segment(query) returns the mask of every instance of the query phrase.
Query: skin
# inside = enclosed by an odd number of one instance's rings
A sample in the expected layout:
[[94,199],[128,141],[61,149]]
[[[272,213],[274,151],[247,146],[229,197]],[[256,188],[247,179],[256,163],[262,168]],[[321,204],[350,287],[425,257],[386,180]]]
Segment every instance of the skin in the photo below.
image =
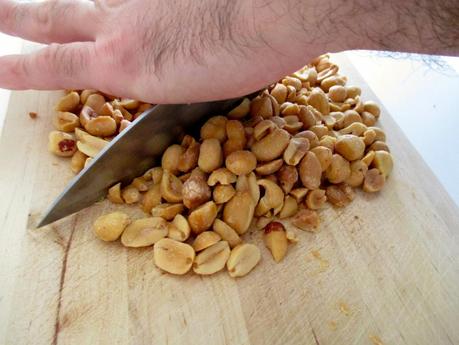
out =
[[368,49],[451,55],[459,55],[459,2],[455,0],[390,0],[386,1],[368,0],[208,0],[204,1],[182,0],[71,0],[35,2],[0,0],[0,31],[47,45],[32,54],[0,56],[0,87],[12,89],[97,89],[107,93],[155,103],[176,103],[205,101],[241,96],[261,88],[298,69],[320,54],[352,49]]

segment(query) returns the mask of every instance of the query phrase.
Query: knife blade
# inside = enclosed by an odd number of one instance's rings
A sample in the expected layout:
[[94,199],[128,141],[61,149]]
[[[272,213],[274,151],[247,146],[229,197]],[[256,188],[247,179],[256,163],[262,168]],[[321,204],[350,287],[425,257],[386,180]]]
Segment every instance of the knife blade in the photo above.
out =
[[64,190],[51,205],[37,226],[41,227],[81,210],[104,198],[109,187],[118,182],[126,183],[143,173],[155,164],[162,153],[173,141],[177,141],[184,131],[188,133],[201,121],[210,115],[224,114],[237,104],[242,98],[228,100],[191,104],[169,105],[158,105],[148,110],[137,118],[131,125],[115,138],[95,157],[91,164],[85,168],[68,184]]

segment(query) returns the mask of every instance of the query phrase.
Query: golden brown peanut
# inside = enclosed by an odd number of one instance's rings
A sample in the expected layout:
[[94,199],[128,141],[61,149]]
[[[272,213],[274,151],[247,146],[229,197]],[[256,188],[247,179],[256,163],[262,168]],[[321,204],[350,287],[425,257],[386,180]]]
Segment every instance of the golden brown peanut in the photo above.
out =
[[267,224],[268,224],[273,220],[272,215],[268,215],[270,216],[254,217],[252,225],[258,230],[263,230]]
[[275,183],[269,180],[265,179],[261,179],[257,181],[258,185],[263,187],[265,191],[264,195],[259,201],[257,207],[256,205],[255,214],[257,216],[262,216],[271,210],[279,207],[283,204],[284,194],[281,188]]
[[205,231],[198,234],[193,243],[192,246],[196,253],[207,248],[213,245],[221,240],[221,238],[219,234],[213,231]]
[[335,102],[343,102],[347,97],[347,91],[345,87],[341,85],[334,85],[332,86],[331,86],[328,92],[328,95],[331,100]]
[[195,258],[195,253],[193,249],[190,245],[167,238],[164,238],[155,243],[153,250],[154,258],[154,262],[157,267],[169,273],[180,275],[187,273],[190,269]]
[[278,125],[279,127],[284,129],[291,134],[295,134],[303,128],[303,124],[296,115],[290,115],[283,118],[278,117],[280,118],[278,119],[282,119],[282,125]]
[[209,201],[198,207],[191,212],[188,217],[188,221],[193,232],[193,233],[198,234],[212,227],[212,225],[217,215],[217,207],[214,201]]
[[295,77],[287,76],[281,81],[283,85],[288,86],[292,86],[298,91],[302,88],[302,84],[301,80]]
[[124,119],[131,121],[133,120],[133,117],[131,113],[122,106],[118,100],[114,99],[112,102],[112,105],[114,109],[120,111]]
[[185,150],[182,146],[175,144],[168,147],[163,154],[162,158],[162,162],[161,165],[163,169],[168,170],[171,174],[176,175],[178,172],[178,167],[180,159],[183,155]]
[[123,98],[119,101],[119,104],[128,110],[134,110],[138,108],[140,103],[139,101],[131,99]]
[[312,126],[316,125],[318,121],[317,120],[312,110],[312,106],[307,105],[309,106],[300,106],[300,110],[298,114],[298,116],[299,120],[303,123],[303,127],[304,129],[308,129]]
[[93,228],[95,235],[100,239],[104,241],[114,241],[118,239],[121,235],[130,222],[130,218],[127,214],[120,212],[114,212],[98,217],[94,223]]
[[237,233],[241,235],[247,231],[249,227],[253,217],[255,209],[255,204],[250,193],[247,191],[238,191],[229,202],[226,203],[223,210],[223,221],[233,228]]
[[242,123],[237,120],[228,120],[226,124],[226,129],[228,140],[224,143],[223,147],[224,155],[227,156],[233,152],[241,150],[245,148],[247,141],[245,130]]
[[356,96],[355,99],[356,104],[354,105],[353,110],[360,114],[361,113],[364,111],[364,106],[362,101],[360,97],[361,96]]
[[344,128],[339,131],[340,134],[349,134],[357,136],[359,136],[363,135],[364,132],[368,130],[368,127],[362,123],[358,122],[355,122]]
[[361,113],[362,122],[368,127],[373,126],[376,124],[376,117],[372,114],[368,112],[365,111]]
[[263,120],[259,122],[258,122],[254,128],[253,133],[253,137],[254,137],[257,142],[265,137],[275,129],[276,129],[276,125],[273,121],[269,120]]
[[329,115],[330,111],[330,107],[327,98],[325,94],[321,89],[315,87],[309,96],[308,100],[308,104],[315,108],[317,110],[323,115]]
[[292,189],[298,180],[298,172],[295,166],[284,166],[278,171],[277,175],[278,181],[281,187],[285,194],[288,194]]
[[333,129],[337,121],[336,122],[336,118],[330,115],[326,115],[328,116],[323,116],[322,120],[324,124],[328,129],[329,131]]
[[230,154],[226,159],[225,164],[227,169],[236,175],[246,175],[253,171],[256,168],[257,160],[254,154],[249,151],[243,150],[241,151],[236,151]]
[[[317,80],[318,82],[322,82],[325,79],[336,74],[337,73],[339,68],[338,66],[331,63],[326,64],[324,65],[329,67],[326,68],[318,66],[317,68],[318,72],[319,70],[321,71],[318,73]],[[325,68],[321,70],[319,69],[319,68]]]
[[322,80],[320,85],[323,91],[328,93],[332,86],[342,86],[346,84],[347,79],[345,76],[333,75]]
[[362,158],[362,162],[366,164],[368,168],[373,161],[375,155],[375,151],[371,150]]
[[75,110],[78,106],[80,101],[80,97],[78,93],[74,91],[72,91],[66,95],[61,98],[57,103],[55,107],[55,110],[61,112],[71,112]]
[[331,163],[325,172],[326,178],[332,183],[337,184],[342,182],[346,180],[350,176],[351,172],[350,167],[350,163],[339,154],[333,154]]
[[214,116],[208,120],[201,128],[200,133],[201,139],[205,140],[213,138],[219,140],[220,143],[223,143],[227,139],[226,130],[226,126],[227,118],[224,116]]
[[102,139],[91,135],[83,131],[78,128],[75,128],[75,135],[77,140],[77,144],[78,150],[82,152],[88,156],[94,158],[107,144],[108,146],[108,141]]
[[149,217],[135,220],[130,224],[126,228],[121,236],[121,242],[124,246],[129,247],[143,247],[152,245],[157,242],[161,239],[167,236],[168,230],[168,224],[163,218],[157,217]]
[[279,181],[278,180],[277,176],[274,174],[270,175],[265,176],[265,179],[267,179],[277,184],[278,184]]
[[285,102],[287,97],[287,93],[288,91],[286,85],[280,84],[282,83],[277,83],[271,91],[271,95],[275,98],[279,105]]
[[50,131],[48,139],[49,139],[48,144],[48,150],[58,156],[65,157],[72,157],[77,150],[77,145],[74,137],[68,133],[56,131]]
[[193,265],[193,271],[198,274],[204,275],[208,275],[213,274],[223,269],[230,255],[230,247],[226,241],[221,241],[205,249],[200,253],[196,256]]
[[368,166],[361,160],[356,160],[350,164],[351,173],[349,177],[345,180],[345,183],[352,187],[358,187],[363,183],[364,177],[368,169]]
[[107,196],[107,199],[111,202],[117,204],[123,204],[124,202],[121,195],[121,183],[118,183],[109,188]]
[[365,176],[362,189],[366,192],[377,192],[382,189],[385,183],[385,177],[378,169],[374,168],[373,169],[369,169],[365,175]]
[[363,157],[365,149],[365,144],[362,138],[352,135],[346,135],[339,136],[335,144],[335,151],[345,158],[346,160],[351,161],[359,159]]
[[331,185],[327,187],[326,192],[327,200],[332,204],[337,207],[343,207],[349,204],[355,197],[355,193],[353,189],[348,185],[344,183],[335,185]]
[[218,234],[220,235],[220,236],[223,241],[227,241],[230,247],[233,248],[241,243],[242,243],[242,241],[237,232],[231,227],[223,221],[219,219],[215,219],[213,226],[213,231]]
[[280,158],[267,163],[263,163],[257,166],[255,170],[257,174],[262,175],[269,175],[274,173],[280,169],[282,167],[283,163],[283,159]]
[[88,96],[86,101],[84,105],[89,107],[93,109],[97,114],[100,114],[101,110],[105,103],[105,98],[101,95],[96,93]]
[[284,103],[280,105],[280,112],[282,115],[283,116],[295,115],[299,114],[300,108],[298,104],[289,102],[284,102]]
[[213,200],[214,200],[216,204],[223,204],[227,202],[234,196],[236,192],[233,186],[231,185],[217,185],[213,190],[212,195],[213,193]]
[[131,122],[127,120],[124,120],[124,119],[120,121],[119,130],[119,132],[121,132],[126,129],[126,128],[130,126]]
[[78,116],[70,112],[57,112],[55,116],[54,115],[54,119],[53,123],[57,130],[67,132],[72,132],[80,125],[79,118]]
[[218,168],[222,166],[223,160],[223,155],[221,146],[219,140],[214,138],[209,139],[205,139],[202,143],[200,147],[199,159],[198,160],[198,165],[201,170],[207,173],[210,173]]
[[100,109],[100,111],[98,115],[105,116],[109,116],[115,119],[114,114],[115,111],[114,110],[110,102],[105,102],[103,106]]
[[203,204],[211,199],[211,191],[206,181],[206,176],[199,168],[195,168],[189,177],[183,185],[182,193],[184,205],[189,209],[193,209]]
[[98,93],[98,91],[93,89],[86,89],[82,91],[81,90],[80,98],[80,102],[81,104],[85,104],[87,100],[88,97],[92,94]]
[[297,133],[294,137],[297,138],[304,138],[308,139],[310,149],[311,149],[319,145],[319,140],[317,136],[314,132],[308,130]]
[[378,141],[385,142],[386,140],[386,136],[384,132],[381,128],[375,127],[368,127],[368,129],[371,129],[375,131],[376,135],[376,136],[375,140]]
[[223,185],[227,185],[233,183],[235,183],[237,179],[237,176],[226,168],[219,168],[211,173],[207,181],[208,185],[211,186],[215,186],[217,183]]
[[326,171],[326,169],[330,166],[332,159],[333,153],[331,149],[327,147],[323,146],[317,146],[310,150],[316,155],[316,156],[320,163],[322,171]]
[[287,146],[289,142],[290,136],[287,131],[277,128],[270,133],[252,145],[251,150],[255,155],[258,161],[271,161],[281,156]]
[[324,207],[327,200],[326,193],[326,191],[321,189],[317,189],[315,190],[309,191],[306,196],[306,198],[305,203],[308,208],[314,210],[320,209]]
[[260,197],[260,191],[259,187],[257,183],[257,178],[254,172],[251,173],[247,175],[240,175],[237,180],[236,185],[236,191],[239,192],[249,192],[255,205],[256,204],[257,204]]
[[363,135],[363,140],[366,146],[368,146],[372,144],[375,140],[376,136],[376,132],[374,130],[370,129],[368,130],[366,130]]
[[184,242],[185,241],[189,238],[191,230],[187,220],[183,215],[179,214],[177,214],[174,218],[172,222],[168,224],[168,234],[167,236],[172,239],[180,242]]
[[320,219],[316,211],[307,209],[302,209],[298,211],[298,213],[292,218],[291,223],[295,226],[299,228],[299,229],[311,232],[316,232],[319,230],[318,227],[320,223]]
[[391,154],[385,151],[375,151],[375,155],[373,160],[372,163],[372,167],[377,168],[382,174],[385,178],[387,178],[391,172],[393,168],[393,160]]
[[326,135],[322,137],[319,142],[319,146],[322,146],[327,148],[334,152],[337,138],[329,135]]
[[280,262],[285,256],[287,252],[288,243],[284,226],[279,222],[269,222],[264,229],[264,241],[265,245],[270,251],[275,262]]
[[385,151],[389,153],[390,151],[389,147],[388,146],[385,142],[381,141],[374,141],[369,147],[368,149],[372,151]]
[[244,276],[254,269],[255,266],[257,265],[261,258],[260,250],[253,244],[244,243],[239,245],[232,249],[231,253],[226,265],[230,276],[234,278],[235,277],[240,277]]
[[143,103],[141,104],[140,104],[137,110],[138,113],[142,113],[149,109],[153,107],[153,105],[149,103]]
[[230,111],[228,113],[228,117],[234,119],[240,119],[244,117],[249,114],[250,108],[250,99],[246,98],[244,98],[239,105],[234,108]]
[[172,220],[178,214],[183,212],[184,210],[184,205],[180,203],[174,203],[176,204],[168,203],[163,203],[156,206],[155,206],[151,209],[151,213],[153,217],[160,217],[168,221]]
[[117,128],[115,120],[109,116],[98,116],[90,119],[85,123],[84,127],[89,134],[100,137],[107,137],[115,134]]
[[123,199],[125,203],[130,204],[137,203],[140,199],[140,194],[137,188],[136,189],[133,185],[129,185],[122,189],[121,193],[122,199]]
[[141,192],[144,192],[148,190],[151,183],[145,180],[144,177],[137,177],[132,180],[132,185],[136,188]]
[[[111,116],[115,121],[116,124],[120,126],[120,127],[119,131],[121,132],[122,131],[121,126],[121,122],[124,121],[125,121],[123,127],[124,127],[127,125],[126,120],[129,124],[131,122],[129,121],[124,119],[123,115],[122,114],[119,110],[114,110]],[[91,109],[89,107],[85,107],[87,110],[87,108]]]
[[160,185],[161,195],[163,199],[170,203],[177,203],[183,201],[183,184],[179,178],[173,175],[166,169],[164,169],[163,174]]
[[182,141],[182,147],[184,148],[184,152],[181,156],[177,165],[177,169],[181,172],[188,172],[196,167],[198,163],[199,154],[200,150],[200,145],[192,136],[186,135]]
[[306,188],[311,189],[315,189],[319,188],[321,182],[322,168],[321,164],[319,160],[315,154],[311,151],[306,153],[299,166],[299,176],[302,183]]
[[329,133],[329,131],[327,127],[323,125],[314,125],[309,128],[310,131],[314,132],[317,136],[319,140],[323,137],[328,135]]
[[163,171],[162,167],[155,167],[151,168],[144,173],[143,178],[147,181],[152,181],[154,185],[155,184],[159,184],[161,182]]
[[356,86],[346,86],[347,96],[349,98],[354,98],[361,95],[361,91],[360,87]]
[[299,187],[301,188],[296,188],[291,190],[289,194],[296,200],[298,204],[300,204],[306,196],[308,189],[303,187]]
[[161,187],[160,183],[152,185],[151,185],[148,190],[144,195],[142,199],[141,206],[142,204],[142,210],[146,213],[151,213],[152,209],[160,204],[162,199],[161,194]]
[[287,147],[284,152],[283,156],[284,160],[287,165],[296,166],[302,160],[306,153],[309,149],[309,140],[305,138],[291,138]]
[[296,228],[290,227],[285,230],[286,232],[286,237],[289,243],[295,244],[299,242],[299,240]]
[[84,167],[85,162],[88,157],[83,153],[77,150],[74,154],[71,159],[71,170],[76,174],[80,172]]
[[344,116],[342,120],[342,125],[344,128],[347,127],[353,123],[357,122],[361,123],[362,121],[360,114],[354,110],[347,110],[344,112]]
[[376,119],[379,118],[380,114],[380,108],[377,103],[376,103],[373,101],[366,101],[364,104],[364,111],[371,113]]
[[278,216],[281,219],[287,218],[293,216],[298,210],[298,204],[295,199],[291,196],[289,195],[285,195],[283,206]]

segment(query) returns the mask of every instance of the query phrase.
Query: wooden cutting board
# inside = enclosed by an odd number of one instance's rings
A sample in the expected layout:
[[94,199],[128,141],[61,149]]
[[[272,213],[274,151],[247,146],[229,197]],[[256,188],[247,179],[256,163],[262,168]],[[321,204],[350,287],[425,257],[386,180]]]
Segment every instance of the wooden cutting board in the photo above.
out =
[[[263,260],[249,276],[235,280],[223,272],[204,278],[191,274],[179,277],[164,274],[154,267],[151,248],[126,250],[118,243],[103,243],[94,237],[90,227],[96,217],[116,207],[103,202],[52,225],[38,230],[33,227],[45,209],[72,177],[67,160],[55,157],[47,152],[47,134],[52,129],[50,117],[52,106],[60,93],[36,92],[16,92],[12,95],[0,144],[0,344],[301,344],[458,344],[459,338],[459,211],[446,192],[387,112],[383,110],[381,124],[388,135],[388,141],[395,159],[395,169],[383,191],[374,195],[360,193],[351,205],[343,209],[329,208],[321,212],[321,231],[316,234],[300,232],[300,243],[290,246],[286,258],[279,264],[275,264],[261,241],[261,233],[254,231],[246,240],[260,244]],[[352,84],[362,86],[364,99],[377,99],[344,55],[335,59]],[[38,119],[31,120],[28,111],[38,111]],[[133,206],[128,212],[140,212]]]

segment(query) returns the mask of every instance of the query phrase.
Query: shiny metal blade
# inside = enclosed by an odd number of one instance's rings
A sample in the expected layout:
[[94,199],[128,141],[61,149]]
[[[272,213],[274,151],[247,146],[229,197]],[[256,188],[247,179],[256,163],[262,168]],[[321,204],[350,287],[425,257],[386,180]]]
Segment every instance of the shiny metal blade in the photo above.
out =
[[96,156],[92,163],[84,169],[70,182],[62,193],[53,203],[47,211],[37,227],[46,225],[89,206],[100,200],[106,195],[108,188],[118,181],[127,182],[140,175],[153,165],[167,147],[173,142],[177,140],[184,131],[188,133],[206,117],[225,113],[237,104],[240,99],[185,105],[159,105],[148,110],[143,114],[130,126],[119,135]]

